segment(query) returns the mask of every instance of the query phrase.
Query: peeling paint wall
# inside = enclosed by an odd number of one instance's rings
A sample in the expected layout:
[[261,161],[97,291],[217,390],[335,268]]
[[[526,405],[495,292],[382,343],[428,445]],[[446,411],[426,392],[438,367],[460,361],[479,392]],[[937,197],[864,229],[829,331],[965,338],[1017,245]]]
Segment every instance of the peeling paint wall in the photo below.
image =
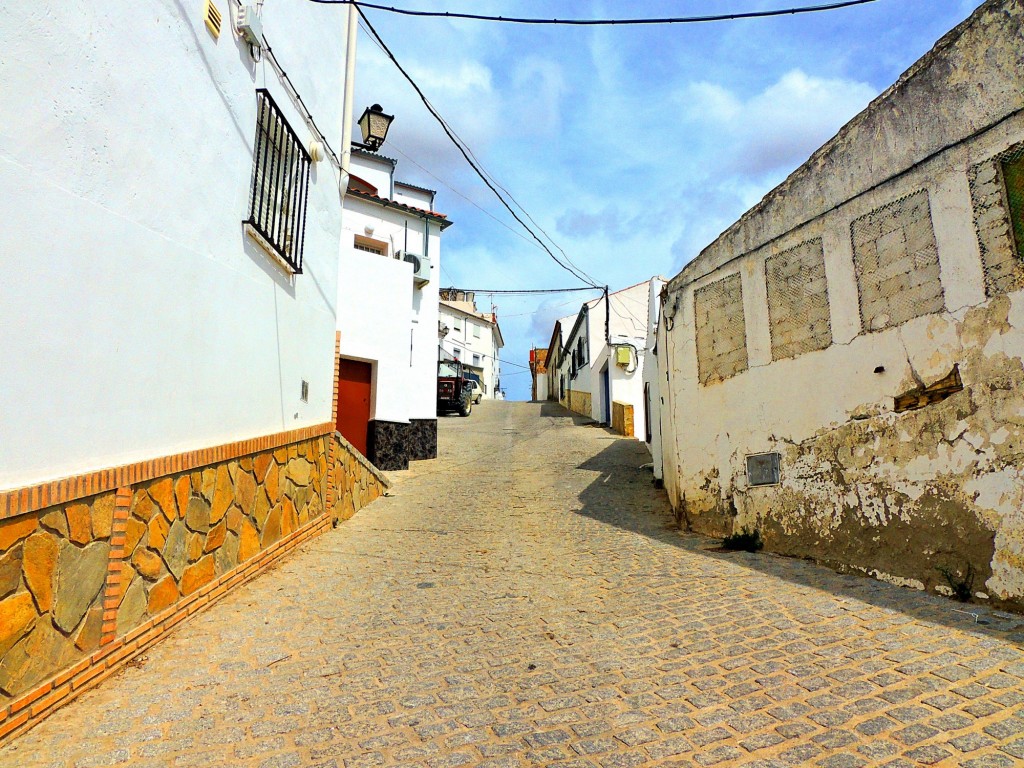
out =
[[[984,4],[789,178],[728,230],[668,284],[658,336],[669,381],[662,380],[665,480],[681,523],[704,534],[724,535],[747,528],[759,529],[768,549],[912,587],[949,594],[952,583],[971,581],[974,598],[1024,609],[1024,292],[1015,277],[1021,268],[997,160],[1014,154],[1024,141],[1024,75],[1019,64],[1024,2],[996,0]],[[704,327],[698,299],[702,288],[726,280],[739,281],[747,365],[719,378],[707,378],[697,361]],[[778,258],[810,243],[820,243],[828,311],[791,305],[787,310],[818,329],[779,322],[779,290],[788,280],[817,285],[816,248],[801,256],[799,275],[787,275]],[[956,367],[964,388],[920,408],[896,412],[895,397],[909,393],[916,397]],[[746,471],[748,454],[779,452],[782,478],[777,485],[749,486]],[[780,347],[779,329],[814,342]]]

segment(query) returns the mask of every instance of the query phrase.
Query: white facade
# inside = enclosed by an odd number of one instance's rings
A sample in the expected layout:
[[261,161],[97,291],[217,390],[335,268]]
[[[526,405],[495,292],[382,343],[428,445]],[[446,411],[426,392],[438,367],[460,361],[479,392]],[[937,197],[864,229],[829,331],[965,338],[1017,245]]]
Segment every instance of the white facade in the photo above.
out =
[[[351,174],[376,188],[377,194],[351,192],[346,196],[337,297],[341,357],[369,362],[373,367],[370,419],[401,424],[420,419],[436,419],[436,357],[441,230],[450,223],[428,209],[416,207],[428,201],[406,198],[403,204],[384,196],[400,186],[393,181],[394,161],[367,153],[353,152]],[[411,253],[430,260],[429,282],[415,281],[412,264],[398,257]]]
[[649,284],[648,330],[644,348],[645,352],[643,372],[644,404],[646,422],[641,422],[637,430],[638,438],[641,434],[640,427],[644,429],[643,438],[651,452],[654,477],[660,484],[664,479],[664,467],[661,424],[663,400],[662,387],[665,377],[661,372],[660,353],[658,342],[658,328],[660,313],[660,294],[665,282],[663,278],[654,277]]
[[[337,169],[324,160],[311,173],[302,275],[290,275],[242,230],[251,188],[258,88],[267,88],[301,141],[307,145],[313,136],[266,57],[257,64],[232,30],[228,3],[219,40],[205,28],[200,3],[149,8],[127,0],[111,0],[101,5],[73,1],[50,5],[44,15],[31,3],[9,3],[0,19],[4,119],[0,123],[0,184],[5,225],[0,230],[0,258],[5,274],[0,314],[0,344],[5,360],[0,407],[0,489],[330,421],[340,218]],[[328,139],[337,147],[344,54],[342,37],[321,8],[301,0],[277,0],[263,8],[263,27],[268,40]],[[302,381],[308,382],[308,402],[301,400]]]
[[[607,300],[608,314],[604,297],[585,302],[577,315],[560,320],[562,348],[553,377],[559,379],[552,384],[557,387],[565,381],[565,397],[558,398],[571,410],[609,425],[612,420],[612,404],[617,402],[633,406],[635,434],[643,438],[644,409],[643,370],[647,337],[650,283],[645,282],[609,294]],[[626,358],[620,362],[619,349]]]
[[472,369],[477,369],[481,376],[485,399],[494,399],[500,387],[500,352],[503,345],[503,339],[495,316],[478,312],[472,302],[440,300],[440,322],[448,328],[448,332],[441,341],[440,350],[443,355],[457,358]]

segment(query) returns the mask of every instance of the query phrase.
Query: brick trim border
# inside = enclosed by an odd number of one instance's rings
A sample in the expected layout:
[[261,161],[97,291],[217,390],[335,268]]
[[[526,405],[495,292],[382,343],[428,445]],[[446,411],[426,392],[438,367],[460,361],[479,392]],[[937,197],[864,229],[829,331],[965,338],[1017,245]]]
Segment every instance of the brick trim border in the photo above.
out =
[[[335,467],[337,455],[336,440],[330,439],[327,446],[328,466],[326,476],[327,488],[325,496],[325,509],[332,518],[336,515],[334,511],[337,499],[336,480],[336,471]],[[336,427],[339,404],[340,372],[340,353],[341,335],[340,331],[336,331],[335,346],[333,362],[332,425]]]
[[148,481],[166,475],[184,472],[260,452],[272,450],[294,443],[323,436],[334,432],[335,424],[331,422],[181,453],[100,470],[12,490],[0,491],[0,520],[31,512],[120,488]]
[[125,560],[128,555],[126,551],[127,526],[133,492],[130,487],[120,487],[116,491],[113,519],[110,552],[102,605],[103,610],[100,646],[104,646],[115,640],[117,627],[117,613],[123,594],[124,585],[122,575]]
[[[0,747],[5,745],[31,728],[84,691],[93,688],[116,672],[128,661],[148,649],[188,618],[212,605],[230,591],[257,576],[270,565],[304,542],[331,529],[332,521],[330,514],[322,514],[308,524],[189,596],[180,600],[172,607],[121,637],[107,642],[96,652],[0,709]],[[118,488],[118,502],[122,499],[123,488]],[[106,635],[106,603],[105,599],[104,630]]]

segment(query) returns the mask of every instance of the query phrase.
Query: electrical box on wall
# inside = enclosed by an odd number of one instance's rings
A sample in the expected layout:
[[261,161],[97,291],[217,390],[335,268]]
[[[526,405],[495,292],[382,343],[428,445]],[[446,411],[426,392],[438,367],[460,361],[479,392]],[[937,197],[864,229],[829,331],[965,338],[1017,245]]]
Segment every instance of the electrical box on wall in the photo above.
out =
[[619,346],[621,347],[616,347],[616,364],[622,367],[628,367],[631,361],[631,350],[627,347]]
[[237,14],[237,31],[248,44],[255,47],[261,48],[263,44],[263,38],[261,21],[257,13],[255,6],[249,5],[243,5],[239,7]]

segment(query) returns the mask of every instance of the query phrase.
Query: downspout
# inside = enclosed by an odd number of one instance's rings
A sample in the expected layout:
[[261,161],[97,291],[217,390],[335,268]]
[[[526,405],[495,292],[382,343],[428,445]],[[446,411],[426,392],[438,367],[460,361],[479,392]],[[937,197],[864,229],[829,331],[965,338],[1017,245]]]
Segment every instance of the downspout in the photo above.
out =
[[610,311],[609,288],[606,284],[604,288],[604,298],[606,307],[605,332],[606,344],[610,345],[611,341],[610,332]]

